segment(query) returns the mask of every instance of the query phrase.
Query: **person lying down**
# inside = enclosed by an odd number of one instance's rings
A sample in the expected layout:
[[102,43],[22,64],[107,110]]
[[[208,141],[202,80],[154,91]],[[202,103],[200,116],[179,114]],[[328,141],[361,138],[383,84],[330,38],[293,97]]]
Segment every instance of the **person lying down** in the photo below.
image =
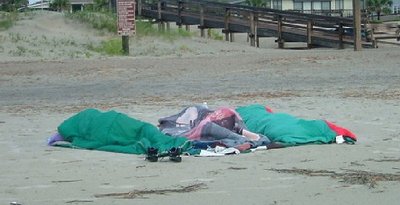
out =
[[266,146],[269,148],[283,147],[276,143],[272,143],[270,139],[266,136],[249,131],[238,113],[233,108],[223,107],[213,110],[204,105],[196,105],[185,108],[184,110],[177,114],[159,119],[159,123],[158,127],[162,133],[172,136],[184,136],[193,142],[193,146],[197,148],[205,148],[208,146],[214,147],[218,144],[227,147],[234,147],[241,151],[260,146]]
[[125,153],[136,154],[146,154],[149,148],[155,148],[162,152],[178,147],[184,152],[218,147],[237,148],[240,152],[265,145],[267,149],[309,144],[319,144],[342,143],[354,144],[358,138],[350,131],[325,120],[306,120],[284,113],[277,113],[273,112],[262,105],[255,104],[233,108],[224,107],[213,110],[204,105],[198,105],[187,107],[179,113],[159,119],[158,127],[151,124],[131,117],[126,114],[110,110],[106,112],[91,108],[80,112],[67,119],[58,126],[57,133],[48,139],[48,145]]

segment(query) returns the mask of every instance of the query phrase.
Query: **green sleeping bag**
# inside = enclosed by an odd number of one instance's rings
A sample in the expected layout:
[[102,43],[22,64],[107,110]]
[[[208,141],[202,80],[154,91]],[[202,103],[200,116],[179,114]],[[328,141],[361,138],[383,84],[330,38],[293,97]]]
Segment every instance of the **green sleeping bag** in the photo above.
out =
[[97,150],[123,153],[140,154],[145,154],[148,147],[153,147],[158,148],[160,152],[168,151],[173,147],[181,147],[184,152],[191,147],[191,143],[186,138],[180,137],[174,137],[168,136],[162,133],[154,126],[148,123],[134,119],[124,114],[113,111],[104,112],[94,109],[87,109],[80,112],[66,120],[58,127],[59,134],[74,147]]
[[322,144],[335,142],[336,133],[330,129],[326,122],[322,120],[309,120],[301,119],[285,113],[271,113],[266,110],[264,106],[258,104],[240,107],[235,110],[239,113],[248,129],[253,132],[265,135],[273,141],[275,142],[279,142],[286,146],[293,146],[313,143],[314,144]]

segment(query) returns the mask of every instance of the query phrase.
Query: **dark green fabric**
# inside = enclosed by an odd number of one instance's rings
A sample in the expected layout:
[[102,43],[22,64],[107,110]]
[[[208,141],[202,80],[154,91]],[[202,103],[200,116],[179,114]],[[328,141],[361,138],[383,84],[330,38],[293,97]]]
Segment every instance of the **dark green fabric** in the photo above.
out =
[[329,128],[325,121],[321,120],[308,120],[297,118],[291,115],[283,113],[271,113],[267,112],[264,106],[258,104],[240,107],[235,110],[239,113],[248,129],[253,132],[265,135],[275,142],[280,142],[286,146],[290,146],[313,143],[315,144],[328,143],[332,143],[335,139],[336,133]]
[[87,109],[71,117],[63,122],[58,128],[59,134],[67,141],[71,142],[72,146],[81,148],[132,154],[145,154],[148,147],[153,147],[158,148],[161,153],[175,147],[181,147],[185,151],[192,145],[186,138],[180,137],[173,137],[165,135],[159,131],[156,127],[148,123],[134,119],[124,114],[113,111],[104,112],[94,109]]

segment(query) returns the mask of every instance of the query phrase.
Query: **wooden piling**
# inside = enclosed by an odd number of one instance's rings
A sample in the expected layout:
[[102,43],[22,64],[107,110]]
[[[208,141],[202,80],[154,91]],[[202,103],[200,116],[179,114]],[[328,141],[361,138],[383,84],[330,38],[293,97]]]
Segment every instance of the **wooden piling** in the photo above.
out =
[[339,23],[339,29],[338,27],[339,37],[339,49],[344,49],[343,37],[344,33],[343,24],[341,23]]
[[308,20],[307,25],[307,48],[310,49],[312,48],[312,38],[313,24],[312,20]]
[[162,19],[162,15],[161,4],[161,0],[159,0],[157,4],[157,10],[158,14],[157,18],[158,24],[158,29],[159,31],[163,31],[163,27],[162,23],[163,25]]
[[257,36],[256,39],[256,47],[259,48],[260,44],[259,40],[259,36]]
[[201,33],[200,31],[201,37],[205,38],[203,37],[205,37],[205,33],[204,28],[205,30],[204,25],[204,8],[203,4],[200,4],[200,25]]
[[255,45],[256,30],[255,21],[254,12],[250,12],[250,36],[249,34],[250,41],[250,45],[254,47]]
[[279,15],[277,17],[277,26],[278,38],[277,40],[278,44],[278,48],[284,48],[284,41],[283,36],[282,32],[283,34],[283,28],[282,17],[283,16]]
[[138,16],[140,16],[142,15],[142,0],[137,0],[137,10],[138,14],[137,12]]
[[360,4],[360,0],[353,0],[353,18],[354,26],[353,24],[354,46],[354,51],[359,51],[362,49],[361,42],[361,17]]
[[177,24],[179,28],[182,28],[183,19],[182,18],[183,2],[179,0],[178,3],[178,20]]
[[224,19],[224,23],[225,39],[226,41],[230,41],[229,38],[229,20],[230,12],[229,8],[226,8],[225,11]]
[[129,55],[129,36],[123,35],[122,38],[122,51],[124,55]]

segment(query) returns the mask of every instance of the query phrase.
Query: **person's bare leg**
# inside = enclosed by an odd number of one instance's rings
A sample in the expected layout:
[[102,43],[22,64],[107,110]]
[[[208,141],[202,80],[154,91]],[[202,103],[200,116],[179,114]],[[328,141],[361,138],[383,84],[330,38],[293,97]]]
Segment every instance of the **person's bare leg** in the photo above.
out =
[[260,138],[261,137],[257,134],[244,129],[243,128],[242,135],[244,136],[250,140],[255,141],[259,140]]

